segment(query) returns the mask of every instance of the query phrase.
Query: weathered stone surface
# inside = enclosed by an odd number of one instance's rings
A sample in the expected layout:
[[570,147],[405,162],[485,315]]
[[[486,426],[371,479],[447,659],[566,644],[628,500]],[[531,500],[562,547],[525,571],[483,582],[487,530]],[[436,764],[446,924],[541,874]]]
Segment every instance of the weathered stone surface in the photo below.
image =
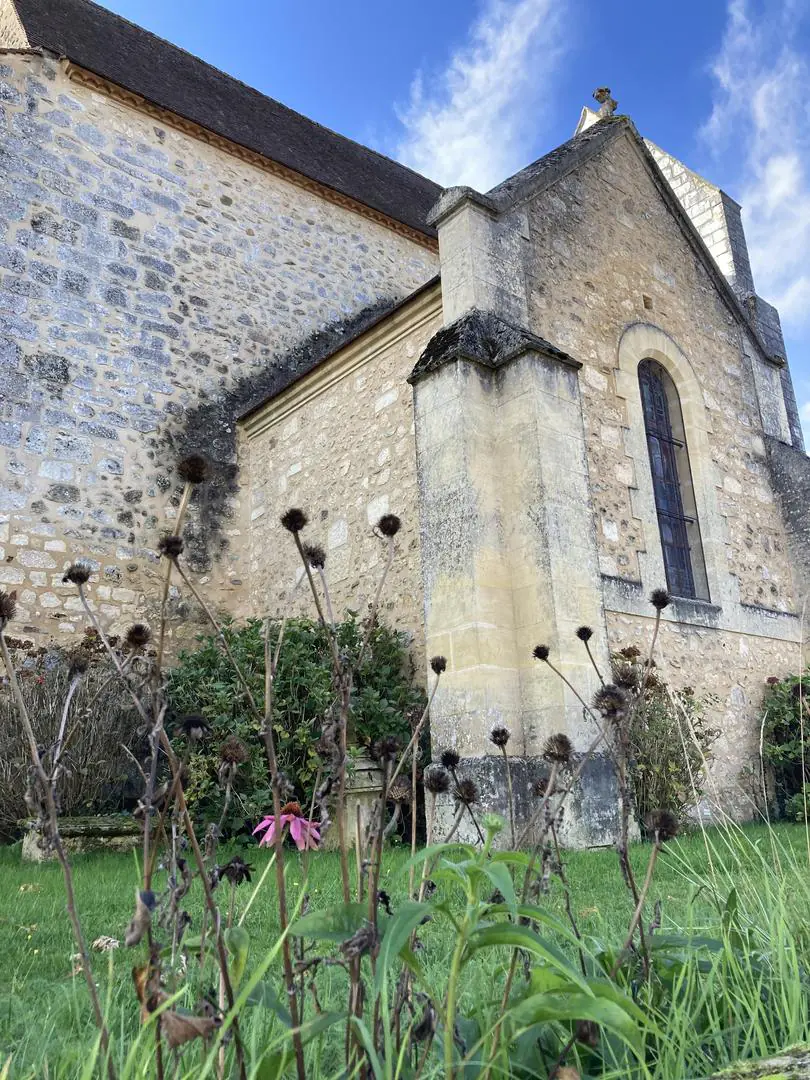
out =
[[[66,818],[60,818],[60,832],[65,850],[70,854],[84,853],[98,850],[128,852],[135,849],[141,842],[141,829],[138,823],[130,817],[119,815]],[[46,844],[35,822],[26,822],[21,854],[23,861],[41,862],[56,858],[54,851]]]
[[754,1062],[745,1062],[732,1066],[713,1075],[711,1080],[787,1080],[791,1078],[807,1080],[810,1076],[810,1051],[803,1047],[797,1047],[767,1059]]
[[420,573],[420,539],[412,394],[405,381],[422,349],[441,321],[438,285],[407,304],[383,326],[371,330],[334,355],[309,378],[302,379],[244,420],[239,457],[242,480],[249,487],[250,551],[248,574],[252,610],[263,615],[292,610],[313,613],[313,604],[306,582],[299,583],[302,569],[295,547],[278,520],[288,506],[302,506],[311,517],[303,539],[323,546],[327,555],[326,570],[333,608],[337,616],[348,608],[364,613],[375,593],[385,560],[385,546],[372,530],[383,513],[399,514],[403,525],[396,538],[396,554],[381,601],[385,620],[414,636],[415,656],[423,657]]
[[[161,523],[177,502],[178,486],[172,463],[188,447],[204,447],[218,462],[218,481],[194,501],[189,552],[210,573],[209,594],[237,609],[244,601],[246,576],[241,501],[236,489],[236,417],[271,388],[280,368],[307,360],[295,349],[320,332],[342,333],[355,315],[392,304],[434,275],[437,259],[431,249],[174,129],[157,129],[152,118],[69,81],[63,65],[34,55],[3,56],[3,197],[8,204],[0,215],[0,265],[7,269],[0,286],[10,296],[0,312],[0,349],[3,404],[0,410],[0,445],[7,479],[24,486],[0,496],[0,511],[14,514],[14,531],[38,548],[34,526],[56,520],[66,543],[64,562],[91,552],[102,568],[118,568],[126,581],[126,597],[106,604],[110,630],[151,613],[158,592],[154,550]],[[26,620],[46,633],[73,628],[83,615],[38,600],[49,591],[25,576],[34,600],[25,606]],[[128,522],[116,522],[128,492],[143,492]],[[10,543],[4,558],[16,564],[20,548]]]

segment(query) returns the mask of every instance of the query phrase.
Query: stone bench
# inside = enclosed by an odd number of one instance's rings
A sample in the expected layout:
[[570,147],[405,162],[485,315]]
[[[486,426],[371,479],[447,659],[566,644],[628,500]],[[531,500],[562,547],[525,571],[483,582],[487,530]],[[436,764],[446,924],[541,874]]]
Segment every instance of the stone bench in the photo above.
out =
[[[75,817],[62,817],[59,821],[59,829],[66,852],[73,854],[102,850],[128,852],[137,847],[141,843],[142,831],[140,825],[129,814]],[[27,820],[18,823],[25,830],[22,848],[22,857],[24,861],[40,862],[55,858],[55,853],[46,847],[35,821]]]

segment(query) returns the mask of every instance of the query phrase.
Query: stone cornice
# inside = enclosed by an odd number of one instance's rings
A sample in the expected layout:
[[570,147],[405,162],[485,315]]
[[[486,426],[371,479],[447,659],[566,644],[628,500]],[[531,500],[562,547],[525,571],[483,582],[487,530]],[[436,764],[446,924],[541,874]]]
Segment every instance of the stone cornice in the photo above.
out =
[[427,345],[408,379],[413,384],[444,365],[459,360],[465,360],[490,369],[496,369],[529,352],[534,352],[578,370],[582,364],[544,339],[523,328],[511,324],[492,312],[472,310],[437,332]]
[[313,399],[326,392],[333,386],[424,325],[441,317],[441,287],[439,281],[418,291],[411,300],[406,301],[391,313],[327,358],[311,371],[241,419],[239,425],[246,438],[252,439],[279,423]]
[[438,251],[437,240],[352,198],[256,152],[227,139],[155,104],[135,93],[113,83],[108,80],[61,57],[66,74],[70,80],[119,103],[143,113],[163,124],[286,181],[344,209],[364,217],[432,251]]

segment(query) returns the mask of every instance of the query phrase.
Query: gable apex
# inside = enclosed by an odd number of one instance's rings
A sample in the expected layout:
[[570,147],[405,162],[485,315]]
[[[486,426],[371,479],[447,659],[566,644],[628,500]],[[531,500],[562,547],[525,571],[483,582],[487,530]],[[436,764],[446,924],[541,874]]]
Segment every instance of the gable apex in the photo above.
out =
[[706,244],[671,187],[658,162],[630,118],[626,115],[598,117],[590,109],[585,111],[597,119],[584,126],[570,139],[489,191],[485,195],[468,188],[448,189],[430,211],[429,220],[438,227],[464,202],[486,209],[494,217],[507,214],[543,192],[600,153],[617,138],[626,137],[640,157],[661,197],[674,217],[681,231],[704,267],[724,302],[738,323],[746,332],[764,360],[777,367],[785,367],[785,357],[768,349],[751,317],[713,257]]

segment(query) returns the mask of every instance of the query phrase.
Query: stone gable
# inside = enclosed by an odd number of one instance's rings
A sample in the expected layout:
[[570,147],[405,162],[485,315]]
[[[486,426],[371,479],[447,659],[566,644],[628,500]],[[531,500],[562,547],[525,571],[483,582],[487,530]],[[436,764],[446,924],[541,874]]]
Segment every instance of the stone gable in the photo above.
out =
[[[620,139],[537,198],[527,210],[530,325],[585,364],[581,376],[589,466],[602,573],[639,582],[638,554],[657,542],[655,521],[643,522],[633,508],[638,463],[626,450],[627,404],[616,379],[618,344],[625,327],[638,322],[660,328],[681,347],[699,388],[708,438],[706,470],[725,532],[723,540],[728,569],[738,583],[740,601],[777,611],[793,611],[793,585],[785,549],[783,525],[768,471],[753,368],[755,360],[743,350],[742,332],[660,195],[630,139]],[[698,447],[689,446],[694,469]]]

